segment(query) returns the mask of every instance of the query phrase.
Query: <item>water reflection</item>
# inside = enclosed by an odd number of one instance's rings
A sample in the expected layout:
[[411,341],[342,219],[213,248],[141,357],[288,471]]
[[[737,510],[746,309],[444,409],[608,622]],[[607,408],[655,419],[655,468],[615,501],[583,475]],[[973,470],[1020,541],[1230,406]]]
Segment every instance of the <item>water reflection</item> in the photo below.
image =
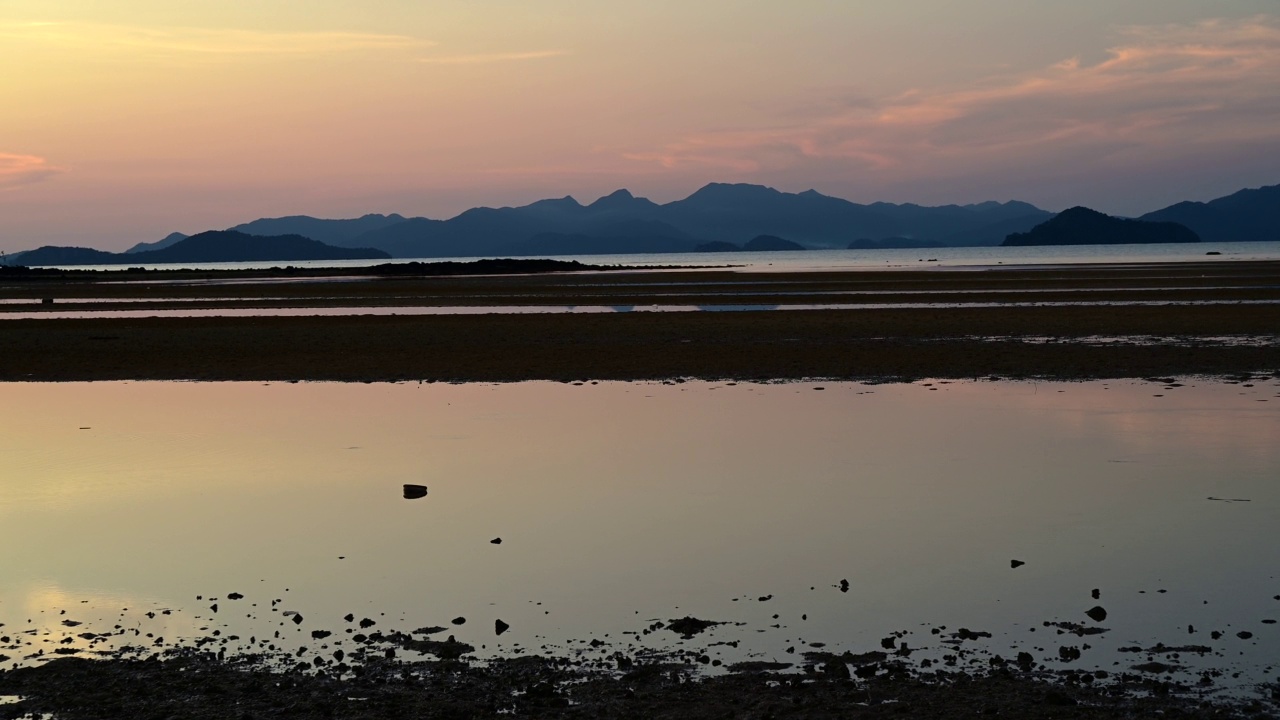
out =
[[[19,628],[31,619],[55,640],[63,619],[114,623],[172,637],[201,628],[243,625],[243,636],[279,631],[302,644],[316,627],[342,627],[346,613],[404,629],[468,618],[457,637],[492,651],[639,631],[653,618],[698,617],[737,623],[708,631],[712,640],[740,640],[740,654],[787,660],[786,648],[817,641],[864,651],[888,630],[912,630],[912,646],[939,646],[922,622],[994,632],[993,648],[1029,641],[1054,651],[1061,640],[1029,634],[1045,620],[1084,621],[1087,608],[1105,605],[1112,634],[1089,639],[1096,660],[1107,666],[1116,646],[1182,640],[1187,626],[1231,632],[1218,645],[1250,669],[1280,660],[1275,627],[1260,621],[1280,615],[1276,518],[1280,469],[1278,390],[1274,379],[1231,385],[1182,379],[1177,388],[1163,383],[675,384],[414,385],[121,383],[0,385],[0,431],[0,622]],[[428,486],[431,494],[407,503],[406,485]],[[512,626],[499,643],[491,633],[497,618]],[[281,615],[287,609],[307,617],[298,627]],[[138,615],[170,608],[181,617]],[[1234,639],[1237,630],[1253,631],[1254,641]]]

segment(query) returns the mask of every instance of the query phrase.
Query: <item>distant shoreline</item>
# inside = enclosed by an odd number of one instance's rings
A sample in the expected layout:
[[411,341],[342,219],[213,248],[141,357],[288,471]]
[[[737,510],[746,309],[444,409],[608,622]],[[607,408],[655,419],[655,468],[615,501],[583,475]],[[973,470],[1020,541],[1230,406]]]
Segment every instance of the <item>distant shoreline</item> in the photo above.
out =
[[[1005,377],[1091,379],[1181,375],[1231,375],[1280,372],[1280,261],[1223,262],[1155,265],[1012,268],[989,272],[965,270],[740,273],[723,270],[597,272],[439,277],[405,276],[335,283],[294,281],[300,277],[254,271],[252,277],[280,282],[222,283],[101,283],[73,277],[0,284],[0,381],[152,380],[464,381],[713,379],[786,380],[810,378],[861,380]],[[443,307],[607,305],[623,308],[659,304],[709,307],[734,303],[762,305],[856,303],[857,309],[724,312],[478,315],[99,318],[92,313],[111,308],[364,307],[438,306]],[[80,319],[4,319],[4,314],[34,308],[76,310],[87,315]]]

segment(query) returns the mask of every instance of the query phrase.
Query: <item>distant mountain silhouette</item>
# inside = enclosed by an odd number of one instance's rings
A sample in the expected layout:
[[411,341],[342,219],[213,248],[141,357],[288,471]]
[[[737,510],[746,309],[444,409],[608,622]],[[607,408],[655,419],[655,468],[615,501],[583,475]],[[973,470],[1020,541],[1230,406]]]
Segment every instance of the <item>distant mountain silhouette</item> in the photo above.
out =
[[1115,218],[1084,207],[1075,207],[1064,211],[1027,232],[1010,234],[1004,242],[1003,246],[1117,244],[1176,243],[1199,242],[1199,237],[1194,232],[1182,225],[1171,222],[1153,222]]
[[342,247],[369,247],[353,241],[361,235],[403,222],[405,218],[400,215],[367,214],[359,218],[332,220],[319,219],[307,216],[294,216],[261,219],[235,226],[229,230],[257,236],[271,236],[298,235],[331,245]]
[[[853,238],[906,236],[934,241],[956,233],[976,233],[959,239],[964,244],[998,244],[1009,231],[1027,229],[1052,214],[1025,203],[1016,202],[930,207],[884,203],[861,205],[815,192],[787,193],[759,185],[711,183],[682,200],[660,205],[620,189],[585,206],[572,197],[543,200],[521,207],[474,208],[448,220],[413,218],[386,224],[334,244],[373,246],[399,257],[451,257],[552,254],[551,248],[588,248],[593,252],[667,252],[692,250],[696,245],[714,242],[735,244],[762,234],[788,238],[806,247],[845,248]],[[301,221],[317,224],[349,222],[287,217],[291,224],[278,226],[264,219],[237,228],[250,233],[260,228],[288,227],[314,238],[319,231]],[[627,242],[594,242],[586,238],[626,238]],[[999,225],[1022,217],[1014,226]],[[672,241],[685,238],[687,247]]]
[[1207,202],[1183,202],[1140,216],[1140,220],[1178,222],[1196,232],[1204,241],[1227,242],[1252,241],[1280,241],[1280,184],[1253,189],[1244,189],[1230,195]]
[[764,251],[787,251],[806,250],[804,246],[789,240],[775,236],[769,235],[760,235],[744,243],[743,250],[755,252]]
[[[398,258],[487,257],[571,254],[646,253],[741,249],[742,239],[764,235],[786,238],[800,246],[817,249],[1001,245],[1011,236],[1030,236],[1033,242],[1064,242],[1069,233],[1050,241],[1052,230],[1032,233],[1055,214],[1020,201],[935,206],[878,202],[864,205],[810,191],[790,193],[759,185],[710,183],[683,199],[660,205],[620,189],[585,205],[570,197],[541,200],[521,207],[473,208],[447,220],[371,214],[359,218],[330,220],[304,216],[262,218],[230,229],[253,236],[298,236],[340,247],[377,249]],[[1242,191],[1206,203],[1184,202],[1142,216],[1139,220],[1180,222],[1205,240],[1280,240],[1280,185]],[[43,247],[33,258],[10,256],[4,262],[69,264],[48,258],[73,258],[73,262],[102,262],[92,249]],[[126,253],[132,262],[143,262],[139,255],[175,247],[187,238],[175,233],[158,242],[137,244]],[[1077,225],[1072,238],[1085,238]]]
[[42,246],[35,249],[14,255],[7,258],[7,264],[11,265],[20,263],[27,266],[112,264],[124,255],[86,248],[61,246]]
[[136,244],[124,252],[128,253],[134,253],[162,249],[168,247],[189,237],[188,235],[178,232],[174,232],[159,241],[149,243],[143,242]]
[[62,265],[96,265],[119,264],[135,265],[173,263],[244,262],[279,262],[314,260],[389,259],[389,255],[383,251],[368,249],[339,248],[296,235],[265,237],[255,236],[233,231],[210,231],[188,237],[162,249],[127,253],[111,253],[89,249],[47,246],[24,253],[20,261],[29,266]]

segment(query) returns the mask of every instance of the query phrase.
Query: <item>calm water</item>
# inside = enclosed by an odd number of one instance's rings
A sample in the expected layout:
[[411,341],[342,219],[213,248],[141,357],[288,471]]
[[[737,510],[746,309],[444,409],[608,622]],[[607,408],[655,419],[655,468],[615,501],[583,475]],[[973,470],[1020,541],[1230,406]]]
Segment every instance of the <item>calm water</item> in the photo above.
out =
[[[1046,265],[1092,263],[1177,262],[1228,260],[1280,260],[1280,242],[1244,242],[1237,243],[1158,244],[1101,246],[1089,245],[1051,247],[992,247],[880,250],[820,250],[780,252],[622,254],[605,255],[551,256],[555,259],[576,260],[590,264],[640,266],[694,265],[701,266],[737,266],[749,271],[788,271],[862,269],[915,269],[933,267],[984,267],[998,265]],[[394,260],[308,261],[254,263],[216,263],[181,265],[139,265],[151,269],[181,268],[224,269],[265,268],[287,265],[298,267],[366,267],[390,262],[405,263],[415,259],[402,258]],[[419,262],[472,261],[474,257],[417,258]],[[93,269],[121,269],[126,266],[79,266]],[[1215,256],[1206,256],[1206,252],[1220,252]]]
[[[374,619],[382,630],[442,625],[488,652],[540,651],[590,639],[658,648],[678,643],[673,633],[637,634],[655,620],[692,616],[733,622],[686,643],[740,642],[711,648],[712,657],[798,660],[787,648],[866,651],[889,631],[910,631],[910,646],[945,652],[931,626],[991,631],[977,646],[1009,657],[1015,645],[1054,665],[1058,646],[1090,644],[1081,664],[1109,668],[1146,659],[1114,652],[1125,645],[1206,643],[1222,654],[1205,662],[1265,679],[1280,655],[1280,591],[1280,380],[1232,384],[1182,379],[1180,388],[1146,382],[725,385],[715,383],[570,385],[538,382],[503,385],[94,383],[0,384],[0,635],[13,634],[0,651],[16,662],[41,650],[88,648],[78,633],[138,629],[133,643],[224,633],[264,638],[279,630],[281,647],[316,646],[308,631],[345,628],[344,614]],[[1109,633],[1081,639],[1052,634],[1043,621],[1091,622],[1082,613],[1096,604],[1107,608]],[[429,496],[411,502],[400,497],[405,482],[429,485]],[[498,641],[492,631],[499,617],[513,627]],[[298,626],[280,614],[287,609],[306,617]]]

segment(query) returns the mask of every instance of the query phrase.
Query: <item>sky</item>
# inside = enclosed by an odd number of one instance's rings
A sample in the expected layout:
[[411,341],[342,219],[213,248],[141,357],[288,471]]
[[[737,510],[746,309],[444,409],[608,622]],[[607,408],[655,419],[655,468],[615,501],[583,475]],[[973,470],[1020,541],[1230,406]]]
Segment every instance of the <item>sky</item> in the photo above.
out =
[[709,182],[758,183],[793,193],[809,189],[859,202],[963,203],[1018,199],[1055,211],[1079,204],[1130,217],[1183,200],[1208,200],[1245,188],[1280,183],[1280,0],[901,0],[791,0],[787,2],[552,0],[215,0],[0,0],[0,252],[53,244],[118,250],[177,231],[192,233],[275,216],[353,217],[372,212],[447,218],[473,206],[505,206],[570,195],[585,203],[622,187],[662,203],[682,198]]

